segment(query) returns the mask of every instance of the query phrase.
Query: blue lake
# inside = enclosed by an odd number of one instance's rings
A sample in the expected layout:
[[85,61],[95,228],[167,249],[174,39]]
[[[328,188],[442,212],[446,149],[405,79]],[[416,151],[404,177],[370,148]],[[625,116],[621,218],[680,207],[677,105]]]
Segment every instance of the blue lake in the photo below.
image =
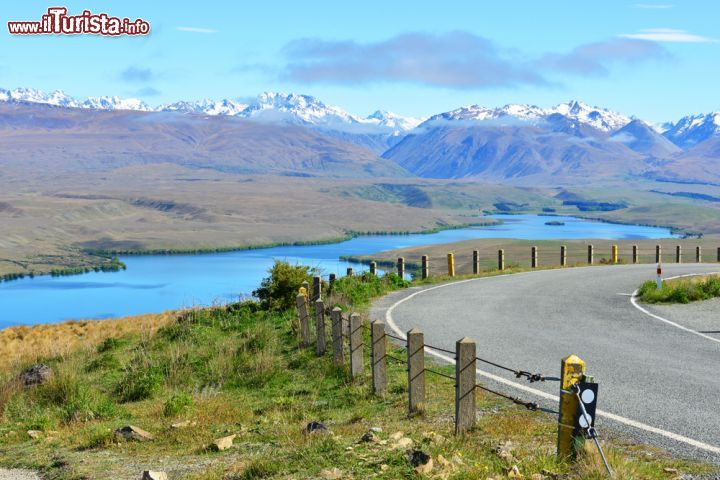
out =
[[[502,225],[448,230],[432,234],[365,236],[334,244],[311,246],[282,247],[211,254],[133,256],[121,257],[128,267],[126,271],[107,273],[95,273],[66,277],[43,277],[0,283],[0,328],[21,324],[49,323],[72,319],[101,319],[232,301],[241,296],[250,296],[276,258],[318,267],[326,275],[332,271],[342,275],[349,265],[360,271],[367,267],[338,260],[341,255],[361,255],[405,247],[436,244],[483,238],[546,239],[651,239],[672,237],[669,229],[597,222],[568,217],[547,217],[531,215],[497,215],[492,217],[504,221]],[[544,225],[550,219],[566,222],[563,226]]]

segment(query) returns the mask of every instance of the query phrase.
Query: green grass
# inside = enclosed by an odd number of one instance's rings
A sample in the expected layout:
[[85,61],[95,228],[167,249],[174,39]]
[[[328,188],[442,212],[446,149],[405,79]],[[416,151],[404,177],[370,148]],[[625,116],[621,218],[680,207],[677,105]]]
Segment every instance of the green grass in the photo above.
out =
[[682,278],[662,282],[662,288],[658,289],[655,281],[648,281],[642,284],[638,291],[638,297],[642,302],[649,303],[678,303],[685,304],[696,301],[700,301],[720,297],[720,277],[714,275]]
[[[330,352],[318,359],[313,348],[300,349],[295,311],[247,301],[222,307],[186,311],[152,336],[134,332],[64,356],[41,359],[58,373],[51,383],[25,391],[12,381],[18,370],[0,370],[0,466],[20,466],[40,470],[46,479],[67,480],[85,478],[139,478],[142,469],[165,470],[175,479],[318,478],[324,470],[339,468],[345,478],[419,478],[407,461],[405,448],[393,448],[392,434],[400,432],[435,459],[434,476],[451,479],[502,478],[516,464],[527,479],[535,475],[570,479],[605,478],[594,454],[589,451],[576,466],[555,459],[556,418],[478,392],[478,426],[464,438],[453,436],[454,382],[427,374],[427,402],[422,415],[407,416],[407,373],[403,364],[392,361],[388,364],[389,392],[383,399],[372,395],[370,372],[352,380],[346,368],[334,366]],[[699,474],[714,471],[709,465],[682,461],[650,448],[609,440],[605,445],[619,478],[665,479],[664,467],[676,468],[686,473]],[[409,285],[393,274],[380,278],[365,275],[338,279],[325,293],[326,306],[365,312],[375,297]],[[148,443],[118,442],[112,431],[128,423],[150,431],[157,439]],[[237,433],[235,448],[217,453],[208,448],[215,438]],[[330,435],[309,435],[302,433],[309,421],[321,421],[332,431]],[[358,442],[370,427],[381,427],[380,444]],[[511,441],[512,459],[500,456],[496,447]],[[452,375],[453,367],[432,365],[433,369]],[[390,346],[390,354],[402,358],[406,351]],[[41,438],[32,441],[26,431],[41,430]],[[186,428],[173,428],[171,424],[188,421]]]

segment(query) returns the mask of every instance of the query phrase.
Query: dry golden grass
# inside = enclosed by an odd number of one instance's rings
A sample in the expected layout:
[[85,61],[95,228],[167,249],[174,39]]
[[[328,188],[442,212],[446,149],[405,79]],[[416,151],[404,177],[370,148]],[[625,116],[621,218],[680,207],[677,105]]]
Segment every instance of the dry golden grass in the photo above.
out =
[[178,312],[169,311],[158,314],[147,314],[116,319],[84,321],[70,321],[61,323],[11,327],[0,331],[0,358],[4,359],[0,367],[0,373],[4,370],[10,370],[14,366],[20,363],[28,363],[44,357],[63,356],[82,348],[93,348],[107,338],[118,337],[128,334],[137,333],[152,335],[160,328],[174,320]]

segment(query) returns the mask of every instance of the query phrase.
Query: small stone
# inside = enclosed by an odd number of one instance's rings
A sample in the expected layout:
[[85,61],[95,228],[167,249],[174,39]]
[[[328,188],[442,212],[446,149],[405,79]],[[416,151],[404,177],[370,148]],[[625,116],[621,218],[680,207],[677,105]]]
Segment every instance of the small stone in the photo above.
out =
[[168,477],[166,473],[161,471],[144,471],[143,473],[142,480],[168,480]]
[[413,440],[407,437],[402,437],[395,442],[392,447],[394,449],[399,449],[408,448],[412,446],[413,444]]
[[214,440],[212,446],[217,451],[223,451],[228,449],[233,446],[233,442],[237,435],[234,434]]
[[179,429],[184,428],[195,426],[197,425],[197,422],[193,421],[185,420],[187,421],[183,421],[171,424],[171,428],[175,429]]
[[392,434],[391,434],[389,438],[392,440],[398,440],[403,437],[404,437],[404,433],[405,432],[399,431]]
[[664,473],[673,474],[677,474],[678,472],[679,471],[675,468],[666,467],[663,469]]
[[535,473],[530,476],[530,480],[545,480],[546,478],[545,476],[539,473]]
[[305,433],[310,434],[326,434],[330,433],[329,429],[323,424],[317,421],[313,421],[308,423],[305,429]]
[[36,364],[24,370],[19,376],[20,381],[27,387],[42,385],[48,382],[53,377],[54,373],[50,367],[44,364]]
[[37,430],[30,430],[26,432],[31,439],[37,439],[41,437],[42,436],[42,432]]
[[360,441],[366,443],[378,443],[379,439],[377,435],[372,431],[368,431],[361,437]]
[[386,464],[381,464],[380,466],[380,470],[383,471],[383,472],[388,470],[389,468],[390,467]]
[[445,437],[435,432],[431,431],[432,432],[425,432],[424,435],[424,439],[429,442],[433,444],[440,444],[446,441]]
[[443,456],[444,455],[438,455],[437,459],[439,464],[443,466],[444,467],[450,466],[451,464],[452,463]]
[[513,479],[522,479],[523,477],[518,468],[517,465],[513,465],[511,469],[509,470],[507,474],[508,478]]
[[138,427],[133,426],[129,425],[118,429],[114,432],[116,437],[120,437],[126,440],[139,441],[149,441],[154,440],[154,436],[148,432]]
[[380,427],[371,427],[370,430],[371,431],[375,433],[382,433],[383,429]]
[[343,474],[341,470],[335,467],[331,469],[329,469],[323,470],[320,474],[321,477],[328,480],[336,480],[342,478]]

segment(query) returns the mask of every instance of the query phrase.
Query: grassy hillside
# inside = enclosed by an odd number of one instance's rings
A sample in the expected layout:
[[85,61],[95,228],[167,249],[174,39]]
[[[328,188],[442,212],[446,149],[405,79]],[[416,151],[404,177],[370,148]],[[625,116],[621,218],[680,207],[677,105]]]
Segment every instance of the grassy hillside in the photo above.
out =
[[[167,471],[172,479],[331,478],[412,478],[467,479],[486,478],[571,479],[604,478],[603,469],[591,449],[575,465],[555,460],[555,417],[516,406],[504,400],[478,393],[478,427],[463,438],[453,437],[453,381],[428,374],[428,401],[424,413],[407,417],[407,375],[401,362],[389,362],[389,394],[381,400],[372,395],[369,374],[351,381],[346,370],[334,366],[329,355],[317,359],[313,349],[299,349],[295,310],[286,306],[306,272],[291,275],[292,281],[270,281],[263,302],[235,304],[226,307],[187,311],[153,325],[160,329],[116,331],[113,323],[96,322],[108,326],[105,341],[97,338],[82,347],[60,354],[39,351],[38,359],[55,369],[54,379],[42,386],[24,390],[13,378],[31,360],[0,366],[0,465],[36,468],[48,479],[135,479],[146,469]],[[668,474],[712,472],[711,466],[679,460],[650,448],[615,439],[605,441],[609,456],[619,478],[666,479]],[[325,292],[328,305],[364,312],[372,298],[405,285],[397,277],[377,278],[366,276],[339,280],[332,291]],[[144,443],[117,439],[112,432],[125,425],[134,425],[151,433],[155,439]],[[413,446],[432,456],[433,466],[429,473],[417,473],[407,456]],[[232,448],[218,452],[210,447],[215,439],[236,434]],[[330,433],[303,433],[311,421],[323,422]],[[394,347],[389,352],[400,359],[406,352]],[[452,368],[433,366],[437,370],[452,375]],[[375,433],[360,441],[373,428]]]

